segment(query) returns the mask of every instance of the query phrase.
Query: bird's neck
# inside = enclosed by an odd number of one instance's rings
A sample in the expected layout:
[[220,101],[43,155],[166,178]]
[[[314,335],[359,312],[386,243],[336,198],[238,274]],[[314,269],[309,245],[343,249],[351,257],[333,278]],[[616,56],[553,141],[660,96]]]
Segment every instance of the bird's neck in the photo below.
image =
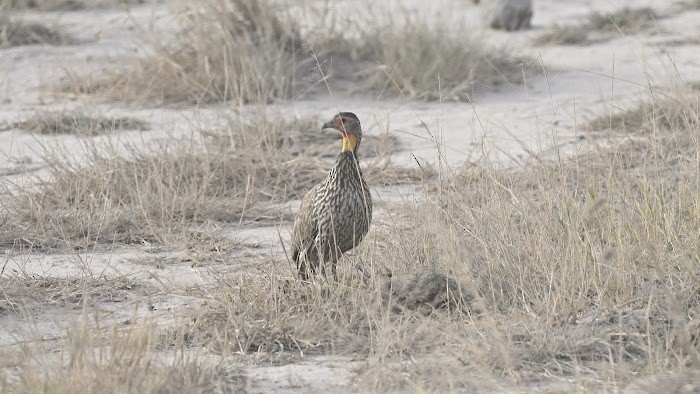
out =
[[344,151],[339,154],[335,164],[335,168],[337,172],[348,172],[354,175],[358,173],[359,167],[359,161],[357,157],[354,152],[350,151]]
[[363,177],[359,161],[354,152],[349,151],[345,152],[340,152],[328,178],[328,182],[333,183],[345,183],[349,182],[357,186],[364,184]]
[[346,133],[348,134],[344,135],[342,140],[343,142],[342,148],[342,152],[354,152],[357,146],[357,137],[352,133]]

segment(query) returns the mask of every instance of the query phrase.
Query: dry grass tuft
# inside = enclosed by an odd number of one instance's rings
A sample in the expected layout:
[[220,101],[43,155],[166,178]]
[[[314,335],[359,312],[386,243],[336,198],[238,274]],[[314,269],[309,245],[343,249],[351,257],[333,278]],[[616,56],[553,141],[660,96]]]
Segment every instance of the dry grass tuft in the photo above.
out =
[[[98,94],[108,98],[140,103],[163,104],[186,102],[203,104],[212,102],[231,101],[240,104],[251,102],[268,102],[281,98],[296,97],[327,88],[323,82],[331,82],[334,91],[354,93],[371,92],[379,96],[399,96],[429,100],[466,101],[477,88],[506,84],[520,84],[537,69],[530,59],[513,57],[508,48],[488,48],[464,28],[451,29],[431,26],[422,17],[411,17],[392,23],[370,21],[358,27],[360,33],[347,33],[353,29],[338,30],[324,26],[311,29],[311,33],[305,34],[292,17],[270,2],[246,0],[211,0],[180,18],[181,30],[175,45],[153,44],[152,55],[141,59],[121,70],[111,70],[108,75],[70,76],[58,89],[76,94]],[[316,56],[324,72],[317,70]]]
[[374,298],[369,291],[357,288],[338,288],[331,293],[319,286],[309,286],[294,280],[277,279],[267,280],[252,277],[226,278],[208,292],[206,306],[195,311],[185,334],[191,339],[190,346],[204,346],[210,350],[225,354],[239,352],[243,354],[254,353],[275,355],[276,353],[319,354],[334,349],[345,351],[366,348],[363,344],[368,328],[367,303],[374,305]]
[[63,33],[58,30],[47,27],[39,23],[31,22],[27,22],[10,18],[0,6],[0,48],[5,48],[26,45],[40,44],[47,45],[65,45],[75,42],[76,40]]
[[584,45],[593,43],[595,41],[589,37],[590,30],[589,27],[585,25],[567,25],[553,24],[546,32],[536,35],[533,39],[533,44],[538,45]]
[[157,339],[153,325],[147,323],[136,325],[119,326],[108,330],[97,329],[79,323],[69,329],[59,354],[39,348],[36,353],[18,360],[18,372],[10,379],[0,377],[0,388],[12,391],[39,393],[91,393],[120,392],[159,393],[182,393],[236,392],[250,388],[239,367],[219,361],[195,360],[192,356],[175,352],[153,352]]
[[649,7],[635,8],[625,7],[619,10],[608,13],[593,12],[587,16],[587,21],[579,25],[565,26],[555,24],[548,31],[536,36],[533,41],[535,45],[583,45],[607,41],[619,35],[634,34],[653,27],[656,20],[662,17]]
[[[447,304],[439,304],[439,299],[457,299],[451,296],[459,291],[458,287],[451,289],[448,295],[443,288],[433,299],[417,300],[411,305],[406,305],[406,299],[388,293],[386,299],[377,296],[380,285],[372,279],[365,282],[357,280],[362,277],[352,267],[351,261],[345,267],[346,274],[342,284],[329,288],[324,285],[304,283],[279,276],[283,269],[272,279],[266,279],[262,276],[229,277],[219,282],[215,288],[206,290],[204,307],[192,311],[193,316],[186,330],[180,334],[188,338],[188,345],[196,347],[203,346],[212,351],[223,354],[239,353],[265,355],[273,359],[285,356],[323,354],[330,352],[368,355],[377,350],[374,346],[388,331],[397,330],[403,334],[405,330],[415,328],[412,323],[429,324],[433,321],[444,321],[461,316],[466,310],[463,303],[446,309]],[[410,341],[389,352],[416,351],[422,346]],[[173,338],[172,333],[163,335],[166,344]],[[403,294],[405,289],[395,288],[396,292]],[[425,347],[433,346],[426,342]]]
[[202,104],[232,100],[240,104],[250,102],[268,102],[276,98],[288,97],[294,92],[298,76],[305,64],[299,57],[303,42],[296,26],[279,18],[271,4],[249,0],[211,0],[183,14],[178,20],[181,29],[176,45],[165,45],[154,41],[152,49],[153,55],[138,60],[124,69],[111,70],[111,75],[71,78],[60,89],[78,94],[100,94],[106,97],[138,103],[161,104],[185,102]]
[[332,81],[350,83],[350,91],[374,92],[379,96],[396,96],[400,94],[406,97],[428,100],[469,101],[471,95],[479,88],[523,83],[524,78],[534,75],[537,69],[532,59],[514,57],[508,47],[490,48],[465,28],[448,28],[444,26],[431,26],[423,18],[406,16],[406,20],[394,21],[383,24],[367,23],[357,28],[361,31],[357,37],[338,37],[322,45],[315,45],[321,48],[320,59],[330,66],[328,72]]
[[698,125],[698,118],[697,114],[700,109],[700,102],[697,94],[692,94],[673,97],[665,96],[658,96],[643,100],[630,109],[614,113],[591,120],[588,125],[589,129],[597,131],[606,130],[612,130],[628,132],[651,132],[661,129],[665,130],[686,129],[690,129]]
[[648,7],[634,8],[624,7],[621,9],[613,12],[607,13],[594,12],[588,16],[587,26],[594,30],[614,31],[618,31],[625,34],[638,31],[651,26],[659,17],[653,9]]
[[49,158],[52,183],[41,184],[39,191],[28,191],[12,197],[4,204],[14,238],[3,243],[23,242],[39,248],[67,246],[81,248],[97,243],[130,243],[153,242],[181,244],[196,241],[200,235],[185,230],[192,227],[211,227],[212,223],[265,222],[291,219],[291,212],[277,204],[296,198],[314,184],[323,172],[320,163],[312,159],[287,157],[273,152],[249,151],[209,146],[203,149],[191,149],[192,141],[182,141],[150,151],[131,145],[128,159],[113,151],[105,151],[94,145],[88,147],[91,161],[84,166],[71,163],[60,157]]
[[147,122],[131,117],[107,117],[100,115],[96,116],[92,116],[79,111],[37,111],[33,117],[27,120],[13,123],[2,129],[14,128],[23,130],[34,133],[50,135],[65,134],[69,134],[83,136],[92,136],[111,133],[118,130],[147,130],[150,128]]
[[22,274],[0,277],[0,288],[2,288],[2,299],[0,299],[0,317],[6,313],[20,314],[24,310],[44,309],[52,307],[72,308],[74,309],[105,302],[123,302],[128,298],[128,294],[140,286],[126,277],[103,278],[79,277],[60,278],[56,277],[39,277],[34,275]]

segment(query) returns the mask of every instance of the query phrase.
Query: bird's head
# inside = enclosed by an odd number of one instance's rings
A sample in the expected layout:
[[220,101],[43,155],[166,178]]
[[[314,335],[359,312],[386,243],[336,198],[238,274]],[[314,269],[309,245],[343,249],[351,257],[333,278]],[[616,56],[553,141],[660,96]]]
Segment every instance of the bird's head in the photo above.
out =
[[349,151],[354,153],[360,144],[362,136],[362,131],[359,119],[354,113],[348,112],[341,112],[333,117],[333,118],[322,126],[322,130],[333,129],[341,133],[343,141],[343,152]]

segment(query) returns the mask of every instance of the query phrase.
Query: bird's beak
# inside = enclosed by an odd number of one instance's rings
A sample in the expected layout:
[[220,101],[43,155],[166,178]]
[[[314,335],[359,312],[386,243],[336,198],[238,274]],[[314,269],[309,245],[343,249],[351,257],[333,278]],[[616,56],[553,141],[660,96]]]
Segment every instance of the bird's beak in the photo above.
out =
[[333,120],[330,121],[325,123],[321,128],[322,132],[336,131],[341,133],[344,137],[347,133],[341,129],[338,129]]
[[331,129],[336,130],[335,126],[333,124],[333,120],[326,122],[321,128],[322,131],[325,132],[330,130]]

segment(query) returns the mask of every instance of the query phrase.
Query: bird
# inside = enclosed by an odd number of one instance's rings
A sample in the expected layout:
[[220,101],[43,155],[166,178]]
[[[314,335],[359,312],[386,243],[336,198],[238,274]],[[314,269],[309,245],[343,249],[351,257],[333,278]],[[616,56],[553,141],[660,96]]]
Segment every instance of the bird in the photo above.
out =
[[298,277],[305,282],[320,268],[321,274],[326,277],[326,266],[330,265],[334,281],[338,281],[336,265],[342,254],[358,245],[367,233],[372,219],[372,200],[369,189],[364,179],[357,154],[362,138],[361,124],[357,116],[350,112],[340,112],[322,126],[321,131],[333,130],[342,136],[342,149],[325,179],[307,192],[304,197],[294,222],[291,243],[292,257],[297,266]]

